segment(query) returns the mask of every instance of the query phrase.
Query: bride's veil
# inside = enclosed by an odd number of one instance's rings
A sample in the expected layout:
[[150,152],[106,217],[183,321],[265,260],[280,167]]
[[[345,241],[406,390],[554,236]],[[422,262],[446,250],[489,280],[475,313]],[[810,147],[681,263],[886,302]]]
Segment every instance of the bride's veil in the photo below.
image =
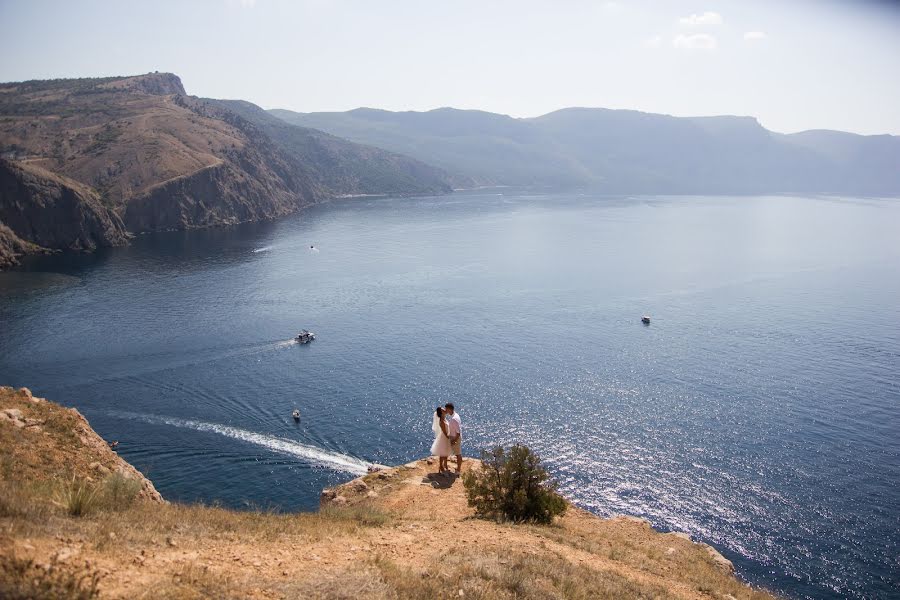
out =
[[432,431],[436,434],[440,432],[441,431],[440,426],[440,420],[436,413],[434,413],[433,416]]

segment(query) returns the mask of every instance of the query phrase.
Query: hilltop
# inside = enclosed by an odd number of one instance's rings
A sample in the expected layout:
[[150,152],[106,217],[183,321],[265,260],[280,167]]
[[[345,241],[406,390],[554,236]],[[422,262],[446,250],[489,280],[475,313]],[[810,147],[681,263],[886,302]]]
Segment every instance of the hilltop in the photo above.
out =
[[540,186],[587,189],[602,193],[647,194],[725,194],[814,193],[900,196],[900,137],[888,135],[865,136],[833,131],[811,131],[786,135],[767,130],[755,118],[744,116],[680,117],[636,111],[595,108],[567,108],[534,118],[518,118],[481,111],[444,108],[423,112],[395,112],[366,108],[342,112],[301,113],[276,109],[269,112],[289,123],[320,129],[347,139],[405,153],[485,185]]
[[[291,514],[245,512],[164,502],[146,479],[115,455],[77,412],[37,398],[26,390],[0,389],[0,597],[25,597],[42,584],[48,597],[73,597],[73,582],[81,577],[83,586],[95,585],[100,598],[439,598],[611,598],[760,599],[772,596],[744,585],[732,575],[730,563],[709,546],[692,542],[686,535],[657,533],[644,520],[628,517],[601,519],[572,506],[553,526],[514,525],[472,518],[459,479],[434,474],[435,466],[429,458],[370,474],[324,492],[319,513]],[[90,501],[73,502],[72,488],[81,484],[102,492]],[[73,503],[82,513],[73,517]]]
[[168,73],[151,73],[142,76],[19,82],[0,85],[0,265],[14,262],[16,254],[40,248],[82,250],[126,244],[129,234],[163,230],[218,226],[278,217],[331,198],[359,194],[405,195],[449,192],[454,181],[447,173],[405,156],[343,140],[322,132],[285,123],[251,104],[203,99],[187,95],[178,76]]

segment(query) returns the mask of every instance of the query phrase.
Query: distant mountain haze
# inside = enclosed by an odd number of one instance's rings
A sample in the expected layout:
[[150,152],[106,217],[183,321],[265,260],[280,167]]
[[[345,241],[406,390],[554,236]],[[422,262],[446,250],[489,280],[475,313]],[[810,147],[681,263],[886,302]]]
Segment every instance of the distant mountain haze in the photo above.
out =
[[612,193],[652,193],[675,194],[838,193],[891,196],[900,194],[900,136],[866,136],[834,131],[811,131],[788,135],[768,131],[753,117],[723,116],[690,118],[602,108],[567,108],[538,117],[522,119],[478,111],[443,108],[425,112],[394,112],[363,108],[346,112],[301,113],[276,109],[268,111],[289,123],[319,129],[347,139],[407,154],[451,172],[472,178],[480,184],[523,185],[580,188]]
[[201,99],[187,95],[178,76],[167,73],[152,73],[141,76],[0,83],[0,265],[13,264],[17,255],[40,248],[86,250],[125,243],[129,233],[226,225],[281,216],[333,197],[364,194],[420,195],[445,193],[469,180],[396,153],[339,139],[326,133],[285,123],[248,102]]

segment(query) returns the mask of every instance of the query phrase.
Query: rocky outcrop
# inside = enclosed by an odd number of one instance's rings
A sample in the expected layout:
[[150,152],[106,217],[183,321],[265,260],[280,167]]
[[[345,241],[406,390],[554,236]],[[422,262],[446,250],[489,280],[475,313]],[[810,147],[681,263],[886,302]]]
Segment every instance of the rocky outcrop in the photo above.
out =
[[312,203],[313,199],[289,189],[278,179],[265,180],[250,177],[233,166],[222,163],[164,183],[130,200],[124,208],[124,221],[130,231],[139,232],[197,228],[235,224],[272,218],[289,214],[306,205]]
[[42,250],[37,246],[29,243],[16,236],[14,232],[6,226],[0,222],[0,269],[11,267],[17,263],[21,256]]
[[[0,385],[0,448],[11,463],[16,465],[13,483],[19,486],[30,484],[44,485],[49,481],[70,479],[74,476],[89,481],[98,481],[113,472],[140,483],[139,497],[154,502],[163,502],[163,498],[148,479],[131,465],[119,457],[91,427],[85,418],[74,408],[68,409],[33,395],[28,388],[17,389]],[[0,483],[5,477],[0,472]]]
[[15,260],[15,255],[28,252],[34,245],[49,249],[90,251],[99,248],[126,244],[128,237],[121,219],[111,210],[103,205],[96,193],[81,184],[30,165],[0,159],[0,224],[0,257],[6,255],[8,261]]
[[182,95],[187,94],[179,77],[172,73],[161,73],[157,72],[143,75],[117,79],[103,86],[109,89],[117,89],[156,95],[171,95],[178,94]]

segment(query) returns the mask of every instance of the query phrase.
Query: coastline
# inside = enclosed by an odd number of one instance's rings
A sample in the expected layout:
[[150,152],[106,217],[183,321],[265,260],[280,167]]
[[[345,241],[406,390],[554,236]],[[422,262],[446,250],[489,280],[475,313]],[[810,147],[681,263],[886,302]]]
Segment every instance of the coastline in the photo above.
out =
[[[7,585],[11,566],[27,564],[38,574],[51,572],[96,575],[100,597],[139,597],[152,589],[160,597],[342,597],[408,598],[439,595],[448,590],[461,597],[542,597],[586,593],[593,597],[648,596],[682,598],[761,599],[773,596],[736,579],[730,563],[709,545],[693,542],[686,534],[657,532],[645,519],[625,516],[605,519],[573,506],[551,526],[511,524],[472,518],[460,478],[432,473],[436,462],[429,457],[373,472],[323,491],[319,512],[280,514],[165,502],[145,477],[118,456],[77,411],[34,397],[28,390],[0,387],[0,442],[6,466],[0,479],[1,570]],[[81,481],[100,486],[116,473],[138,484],[140,490],[127,504],[123,501],[75,516],[59,491]],[[478,460],[468,458],[463,470],[477,467]],[[533,586],[527,594],[517,592],[525,584]]]

